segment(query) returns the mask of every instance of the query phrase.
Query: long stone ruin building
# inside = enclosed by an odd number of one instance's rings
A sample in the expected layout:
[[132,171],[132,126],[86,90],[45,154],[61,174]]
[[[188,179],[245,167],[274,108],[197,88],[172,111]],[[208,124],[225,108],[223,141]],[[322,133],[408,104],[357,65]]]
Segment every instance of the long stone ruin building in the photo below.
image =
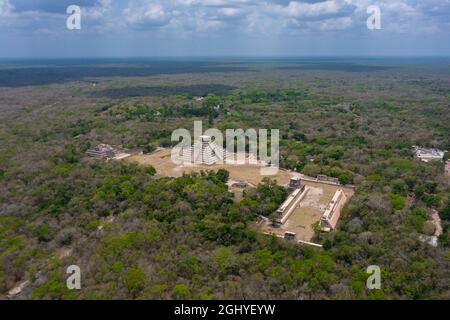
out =
[[327,175],[317,175],[317,181],[320,182],[329,183],[337,185],[340,185],[340,182],[338,178],[326,176]]
[[332,199],[324,213],[321,219],[321,226],[323,231],[330,231],[335,229],[341,214],[342,209],[347,200],[347,198],[343,190],[339,189],[335,194]]
[[137,154],[142,153],[142,150],[138,149],[132,150],[128,150],[116,147],[111,146],[107,144],[101,144],[91,148],[85,152],[91,157],[99,159],[113,159],[120,160],[131,156]]
[[302,184],[300,178],[292,178],[288,190],[292,191],[288,197],[278,209],[277,212],[280,218],[279,223],[284,224],[293,212],[298,206],[301,200],[307,195],[308,189],[304,184]]

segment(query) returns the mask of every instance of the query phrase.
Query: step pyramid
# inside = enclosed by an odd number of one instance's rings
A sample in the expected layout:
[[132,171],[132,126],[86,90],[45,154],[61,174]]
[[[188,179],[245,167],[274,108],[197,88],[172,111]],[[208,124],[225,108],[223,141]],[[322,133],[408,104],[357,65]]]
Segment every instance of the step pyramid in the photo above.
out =
[[218,145],[214,142],[210,136],[200,136],[198,140],[194,142],[194,146],[187,146],[182,148],[179,157],[182,162],[187,163],[191,163],[208,165],[212,165],[218,163],[225,163],[227,155],[227,151],[223,147]]

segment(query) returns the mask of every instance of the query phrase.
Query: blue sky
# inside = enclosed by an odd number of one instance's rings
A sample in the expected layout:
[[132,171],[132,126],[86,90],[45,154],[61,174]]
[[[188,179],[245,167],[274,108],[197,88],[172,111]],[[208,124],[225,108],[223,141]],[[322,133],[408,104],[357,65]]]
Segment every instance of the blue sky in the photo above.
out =
[[[450,0],[305,0],[299,1],[277,0],[0,0],[0,57],[147,56],[450,56]],[[70,5],[79,5],[82,9],[82,30],[66,30],[66,8]],[[367,9],[372,4],[381,8],[382,30],[368,30],[366,23],[368,16]]]

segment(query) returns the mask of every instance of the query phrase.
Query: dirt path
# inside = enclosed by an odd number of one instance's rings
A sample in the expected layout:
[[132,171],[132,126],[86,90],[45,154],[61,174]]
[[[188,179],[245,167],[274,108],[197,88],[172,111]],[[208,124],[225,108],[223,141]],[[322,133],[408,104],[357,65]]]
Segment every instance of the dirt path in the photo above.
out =
[[433,209],[432,212],[432,216],[431,214],[434,223],[436,227],[435,236],[438,237],[443,233],[443,230],[440,217],[438,211]]

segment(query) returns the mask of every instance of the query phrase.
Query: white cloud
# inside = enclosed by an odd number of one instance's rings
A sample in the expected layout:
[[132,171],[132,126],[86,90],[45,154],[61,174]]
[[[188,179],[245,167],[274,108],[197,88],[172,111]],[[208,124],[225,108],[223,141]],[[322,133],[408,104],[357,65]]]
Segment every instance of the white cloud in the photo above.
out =
[[348,28],[352,26],[352,22],[353,22],[351,17],[341,17],[337,18],[333,18],[319,21],[308,22],[309,28],[309,30],[313,30],[315,29],[320,31],[339,30],[343,30]]
[[10,15],[12,11],[13,7],[9,1],[10,0],[0,0],[0,17],[5,17]]
[[[174,37],[190,35],[230,36],[233,32],[237,34],[247,33],[253,35],[258,34],[262,35],[293,34],[312,31],[326,32],[352,30],[363,32],[366,30],[367,6],[375,4],[381,7],[383,30],[378,32],[413,33],[426,33],[445,32],[448,28],[448,16],[450,12],[450,0],[340,0],[308,1],[304,0],[292,1],[270,0],[125,0],[121,1],[105,0],[78,0],[82,8],[83,28],[84,32],[139,32],[150,30],[166,34],[171,33]],[[65,25],[60,22],[66,15],[64,6],[68,0],[38,0],[31,2],[27,0],[0,0],[0,16],[9,18],[3,20],[2,24],[14,28],[19,25],[23,29],[27,27],[32,31],[51,28],[56,24]]]
[[167,25],[170,21],[172,15],[170,11],[166,11],[166,8],[162,4],[153,2],[136,2],[132,1],[128,7],[124,9],[123,13],[126,21],[128,25],[138,29],[152,28]]
[[286,6],[274,5],[270,5],[269,9],[273,12],[286,16],[298,18],[305,17],[315,17],[323,15],[334,14],[339,12],[340,7],[337,1],[331,0],[326,1],[314,3],[309,3],[296,1],[292,1]]
[[85,15],[85,17],[97,19],[104,17],[112,8],[112,0],[97,0],[93,6],[85,7],[83,9],[83,15]]
[[181,34],[188,32],[195,32],[200,33],[205,32],[209,33],[223,29],[231,26],[236,27],[236,25],[227,22],[234,20],[242,20],[249,12],[248,6],[252,3],[247,0],[167,0],[163,1],[156,0],[152,1],[136,0],[131,0],[123,11],[127,24],[132,28],[141,30],[150,29],[157,27],[166,31],[171,28],[173,32]]

